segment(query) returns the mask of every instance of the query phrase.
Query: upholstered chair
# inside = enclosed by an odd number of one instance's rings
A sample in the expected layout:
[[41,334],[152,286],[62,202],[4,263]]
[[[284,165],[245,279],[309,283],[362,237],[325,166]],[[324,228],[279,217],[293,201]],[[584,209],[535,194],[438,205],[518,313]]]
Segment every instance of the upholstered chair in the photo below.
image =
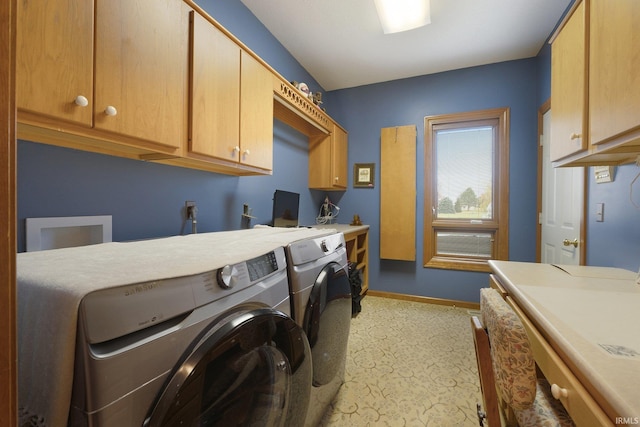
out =
[[[560,402],[552,397],[549,384],[544,378],[538,378],[533,352],[525,329],[519,318],[499,293],[493,289],[481,289],[480,300],[482,323],[476,318],[477,324],[472,318],[472,327],[476,341],[476,352],[480,370],[480,358],[486,359],[487,354],[478,354],[477,333],[477,325],[483,325],[490,343],[489,357],[492,369],[487,375],[493,374],[493,378],[497,391],[498,405],[503,421],[507,425],[546,427],[559,426],[574,426],[573,422]],[[486,401],[488,395],[482,390]],[[489,403],[485,402],[486,407],[492,407]]]

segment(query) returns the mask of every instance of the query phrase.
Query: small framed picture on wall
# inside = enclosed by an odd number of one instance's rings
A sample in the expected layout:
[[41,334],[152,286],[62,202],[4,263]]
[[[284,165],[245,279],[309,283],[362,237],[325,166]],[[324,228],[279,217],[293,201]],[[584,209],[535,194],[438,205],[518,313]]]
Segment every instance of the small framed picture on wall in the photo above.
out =
[[375,163],[355,163],[354,166],[354,187],[369,188],[374,188],[375,170]]

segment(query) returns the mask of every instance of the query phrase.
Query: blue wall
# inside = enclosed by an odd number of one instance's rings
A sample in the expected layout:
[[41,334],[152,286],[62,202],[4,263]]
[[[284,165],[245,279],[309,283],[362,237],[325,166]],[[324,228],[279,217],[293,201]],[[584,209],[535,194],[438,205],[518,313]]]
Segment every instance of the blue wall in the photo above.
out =
[[[417,129],[417,262],[379,261],[379,189],[349,189],[343,205],[347,212],[358,212],[363,221],[372,225],[370,237],[370,285],[373,289],[417,295],[475,301],[479,300],[479,288],[488,285],[487,274],[422,268],[423,203],[424,149],[424,116],[504,107],[511,109],[510,133],[510,232],[509,253],[512,260],[535,261],[536,222],[537,124],[537,59],[528,59],[466,69],[332,92],[328,98],[330,104],[336,103],[341,109],[334,115],[349,131],[349,163],[380,163],[380,128],[413,124]],[[378,167],[375,182],[379,182],[380,171]]]
[[[511,107],[510,208],[510,256],[512,260],[535,261],[537,130],[537,109],[549,96],[550,69],[548,48],[544,47],[538,57],[332,92],[325,94],[327,112],[349,131],[349,172],[355,163],[380,163],[380,128],[411,124],[417,127],[418,169],[417,262],[379,261],[379,186],[373,189],[353,189],[351,175],[348,191],[328,194],[341,208],[339,222],[348,222],[355,212],[371,227],[370,254],[370,289],[477,302],[479,288],[487,285],[487,274],[422,268],[423,162],[423,118],[427,115],[500,107]],[[95,154],[21,141],[18,146],[18,249],[24,251],[24,219],[30,217],[112,214],[114,239],[119,241],[175,235],[182,232],[182,211],[185,200],[195,200],[199,208],[199,232],[242,228],[242,204],[249,204],[257,218],[251,224],[267,223],[271,220],[272,197],[275,188],[301,193],[301,222],[312,225],[325,193],[308,189],[307,169],[308,163],[307,139],[276,120],[274,124],[274,174],[266,177],[234,177]],[[640,211],[629,202],[629,184],[639,170],[634,166],[618,167],[615,183],[589,186],[589,213],[598,202],[605,202],[605,223],[596,223],[589,217],[588,264],[617,266],[636,270],[640,261]],[[288,79],[308,82],[314,91],[322,89],[238,0],[203,0],[198,3],[223,25]],[[638,187],[635,200],[640,205],[640,191]]]
[[[638,271],[640,266],[640,177],[640,168],[635,165],[627,165],[615,168],[614,182],[596,184],[592,167],[590,171],[587,213],[587,237],[588,241],[587,254],[587,265],[610,266]],[[597,203],[604,203],[604,222],[596,222],[595,214]]]
[[[22,141],[18,142],[18,251],[25,251],[24,219],[30,217],[91,215],[113,215],[113,237],[115,241],[160,237],[179,234],[183,231],[183,207],[186,200],[195,200],[198,207],[198,232],[238,229],[243,226],[241,214],[245,202],[253,209],[254,219],[250,225],[269,223],[271,219],[272,199],[275,188],[301,193],[301,221],[307,224],[314,224],[324,193],[308,189],[308,141],[304,136],[275,120],[274,125],[274,172],[272,176],[256,177],[234,177],[83,152]],[[229,1],[202,0],[198,4],[283,75],[292,80],[306,81],[314,91],[321,88],[308,73],[276,40],[239,0]],[[190,232],[190,224],[185,224],[184,233]]]
[[24,218],[33,217],[90,215],[113,215],[113,240],[118,241],[161,237],[191,232],[191,224],[183,222],[185,200],[196,201],[198,208],[198,232],[205,232],[238,229],[246,225],[242,220],[243,204],[248,204],[255,218],[250,225],[270,223],[272,213],[272,199],[275,188],[301,193],[301,216],[305,223],[313,224],[323,194],[307,189],[308,150],[306,137],[279,122],[274,122],[274,175],[261,177],[234,177],[140,161],[113,157],[22,141],[18,142],[18,251],[24,251]]

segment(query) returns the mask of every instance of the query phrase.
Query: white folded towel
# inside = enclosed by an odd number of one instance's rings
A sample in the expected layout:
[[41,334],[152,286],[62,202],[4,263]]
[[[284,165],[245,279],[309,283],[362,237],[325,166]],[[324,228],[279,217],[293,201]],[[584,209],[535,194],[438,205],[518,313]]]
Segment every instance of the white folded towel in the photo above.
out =
[[253,258],[295,241],[335,233],[333,229],[258,227],[254,229],[178,236],[160,239],[121,243],[116,242],[87,246],[17,254],[18,310],[18,363],[19,401],[21,421],[53,427],[66,427],[71,402],[78,309],[81,299],[90,292],[105,288],[204,273],[224,266]]

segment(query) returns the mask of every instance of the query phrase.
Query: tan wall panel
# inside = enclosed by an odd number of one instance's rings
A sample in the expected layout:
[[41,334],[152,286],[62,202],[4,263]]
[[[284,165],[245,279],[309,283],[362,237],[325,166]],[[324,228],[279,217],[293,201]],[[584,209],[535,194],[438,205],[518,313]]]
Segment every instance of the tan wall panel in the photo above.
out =
[[381,129],[381,164],[380,168],[381,180],[380,233],[380,259],[415,261],[416,253],[416,240],[415,236],[416,220],[416,127],[412,125]]

